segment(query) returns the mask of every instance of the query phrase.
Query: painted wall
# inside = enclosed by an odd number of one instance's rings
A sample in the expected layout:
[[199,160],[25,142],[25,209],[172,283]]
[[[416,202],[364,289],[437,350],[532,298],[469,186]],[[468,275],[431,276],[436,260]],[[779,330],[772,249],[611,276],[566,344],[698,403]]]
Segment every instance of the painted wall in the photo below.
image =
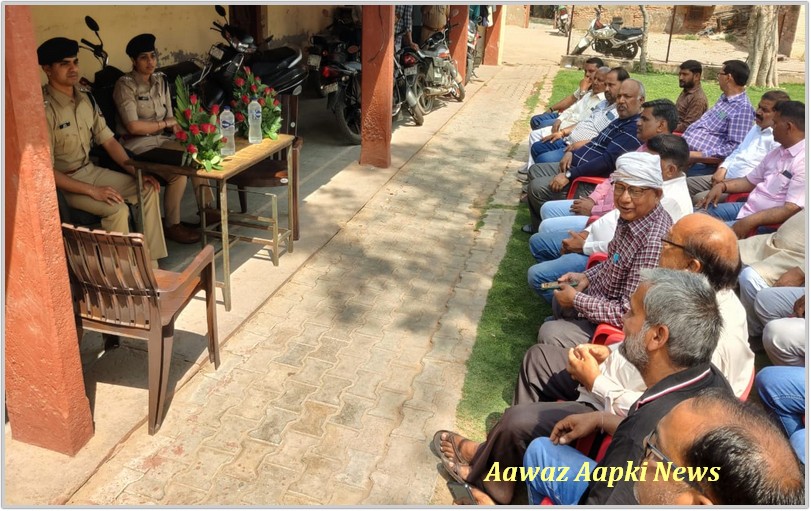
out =
[[[145,5],[141,6],[85,5],[36,5],[31,7],[37,45],[52,37],[62,36],[78,40],[84,38],[96,44],[95,34],[84,24],[84,16],[91,15],[100,26],[99,32],[109,56],[109,63],[125,71],[131,70],[131,63],[125,52],[126,43],[136,35],[146,32],[155,33],[157,48],[161,56],[159,65],[167,65],[194,57],[204,59],[211,45],[221,40],[219,33],[208,30],[212,22],[219,19],[212,5],[194,6]],[[82,75],[92,79],[92,74],[101,67],[88,51],[80,51],[80,60]]]
[[266,31],[265,37],[273,34],[275,43],[289,43],[299,45],[306,45],[309,35],[323,31],[325,27],[332,23],[332,14],[335,6],[323,5],[268,5],[263,7],[263,25]]

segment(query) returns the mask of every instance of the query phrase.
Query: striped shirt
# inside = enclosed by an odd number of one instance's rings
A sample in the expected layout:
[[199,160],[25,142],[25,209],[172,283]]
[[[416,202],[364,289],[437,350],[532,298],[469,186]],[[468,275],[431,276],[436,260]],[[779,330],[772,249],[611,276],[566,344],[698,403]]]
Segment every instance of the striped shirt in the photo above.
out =
[[641,278],[640,273],[642,269],[657,267],[662,246],[662,238],[667,235],[672,224],[671,216],[658,204],[648,215],[630,222],[619,218],[614,237],[608,245],[608,259],[584,272],[590,284],[584,292],[577,292],[574,301],[574,307],[580,315],[594,323],[607,323],[618,328],[623,326],[622,316],[630,307],[630,296],[636,289]]
[[616,111],[616,103],[609,103],[604,99],[593,108],[590,115],[587,119],[578,122],[572,131],[565,139],[567,145],[577,142],[590,140],[594,138],[612,122],[618,118]]
[[755,117],[755,112],[745,92],[731,97],[722,94],[721,98],[700,119],[689,126],[683,135],[691,151],[699,151],[706,157],[726,158],[740,145],[753,125]]
[[570,170],[571,180],[581,176],[590,176],[607,177],[614,170],[616,160],[620,155],[637,149],[643,144],[637,137],[637,122],[639,114],[623,119],[619,118],[610,123],[599,135],[584,146],[573,152],[572,164]]

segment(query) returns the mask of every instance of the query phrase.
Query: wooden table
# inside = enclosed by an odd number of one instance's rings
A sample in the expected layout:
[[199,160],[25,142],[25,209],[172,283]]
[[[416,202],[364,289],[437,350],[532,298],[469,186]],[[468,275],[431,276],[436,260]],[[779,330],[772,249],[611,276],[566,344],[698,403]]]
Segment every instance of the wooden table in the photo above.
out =
[[[160,171],[213,180],[216,184],[217,194],[217,204],[221,221],[210,226],[206,225],[205,211],[216,211],[206,207],[202,198],[198,201],[202,226],[202,244],[206,245],[208,235],[222,239],[222,248],[216,255],[222,255],[223,267],[223,282],[217,282],[217,286],[222,287],[225,309],[230,312],[231,306],[230,269],[230,246],[238,241],[245,241],[272,247],[272,258],[274,265],[278,266],[279,250],[280,242],[284,242],[286,251],[293,252],[293,240],[297,237],[297,214],[299,181],[297,168],[290,153],[295,137],[291,135],[280,134],[276,140],[264,139],[260,144],[249,144],[246,139],[236,138],[236,153],[225,158],[222,164],[222,170],[209,172],[191,168],[136,160],[138,156],[126,162],[138,168],[138,181],[141,182],[141,171]],[[271,218],[233,212],[229,212],[227,198],[227,181],[278,152],[284,152],[286,156],[288,175],[288,227],[284,230],[279,228],[277,220],[277,203],[275,194],[263,194],[270,198],[272,211]],[[273,234],[270,239],[229,234],[229,225],[237,225],[269,231]],[[173,147],[167,144],[166,148],[183,149],[180,145]]]

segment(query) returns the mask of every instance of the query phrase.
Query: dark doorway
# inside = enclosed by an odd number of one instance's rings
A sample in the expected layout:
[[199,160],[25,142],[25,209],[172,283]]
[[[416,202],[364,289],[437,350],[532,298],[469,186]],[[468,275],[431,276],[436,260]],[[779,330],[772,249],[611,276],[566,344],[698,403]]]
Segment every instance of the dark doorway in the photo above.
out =
[[261,6],[255,5],[231,5],[229,8],[229,23],[247,30],[257,43],[263,40],[261,17]]

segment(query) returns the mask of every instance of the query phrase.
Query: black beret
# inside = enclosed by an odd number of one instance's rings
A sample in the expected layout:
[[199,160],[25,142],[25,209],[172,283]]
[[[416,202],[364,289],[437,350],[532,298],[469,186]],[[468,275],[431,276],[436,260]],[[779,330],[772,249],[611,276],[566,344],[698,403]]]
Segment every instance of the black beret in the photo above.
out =
[[134,59],[136,58],[142,53],[155,51],[155,42],[156,38],[153,34],[146,33],[133,37],[126,46],[126,52],[128,56]]
[[37,48],[38,61],[39,65],[49,65],[62,60],[66,58],[76,56],[79,48],[77,41],[62,37],[58,37],[47,40]]

